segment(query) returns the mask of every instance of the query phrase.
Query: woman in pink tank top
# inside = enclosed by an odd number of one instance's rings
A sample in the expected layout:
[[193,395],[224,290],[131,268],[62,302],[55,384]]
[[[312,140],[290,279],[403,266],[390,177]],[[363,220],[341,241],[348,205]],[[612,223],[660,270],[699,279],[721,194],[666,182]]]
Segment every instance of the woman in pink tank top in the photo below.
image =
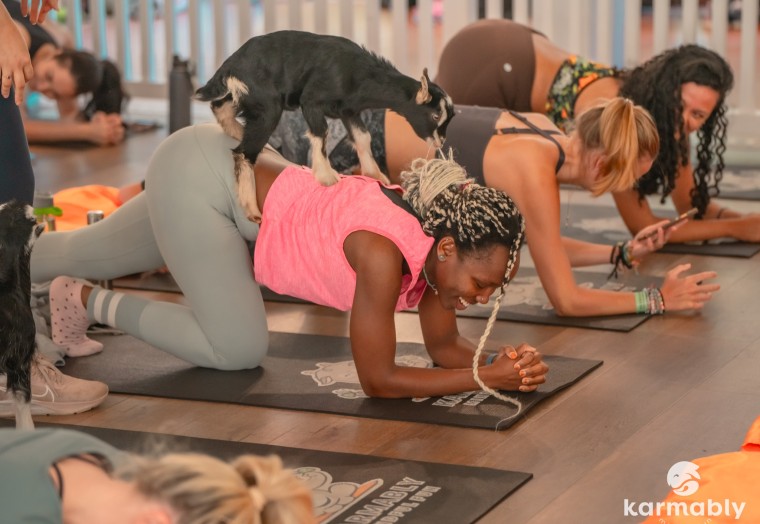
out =
[[[457,333],[456,312],[476,303],[485,304],[496,290],[502,290],[517,269],[519,248],[523,237],[524,220],[507,194],[469,182],[462,167],[450,160],[419,160],[404,175],[404,192],[397,186],[383,188],[377,180],[361,176],[343,177],[339,184],[326,187],[317,183],[308,169],[290,165],[279,171],[255,170],[259,207],[262,211],[262,223],[256,243],[254,266],[256,281],[272,290],[351,312],[351,340],[356,367],[363,390],[372,397],[413,397],[445,395],[476,389],[534,391],[543,381],[548,368],[537,351],[526,344],[505,347],[492,356],[482,353],[483,340],[478,348]],[[426,347],[437,368],[423,369],[396,365],[394,312],[417,306]],[[473,360],[484,367],[472,373]]]

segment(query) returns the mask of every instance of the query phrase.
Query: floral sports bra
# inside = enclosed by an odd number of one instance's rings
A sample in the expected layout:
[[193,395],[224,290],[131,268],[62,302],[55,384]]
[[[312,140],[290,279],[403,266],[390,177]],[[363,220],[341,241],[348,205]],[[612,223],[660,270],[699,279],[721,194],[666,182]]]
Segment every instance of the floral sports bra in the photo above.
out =
[[576,55],[572,55],[562,63],[551,85],[547,99],[546,112],[547,116],[565,133],[569,132],[574,118],[574,108],[577,98],[583,89],[595,81],[607,77],[616,76],[618,71],[614,68],[590,61]]

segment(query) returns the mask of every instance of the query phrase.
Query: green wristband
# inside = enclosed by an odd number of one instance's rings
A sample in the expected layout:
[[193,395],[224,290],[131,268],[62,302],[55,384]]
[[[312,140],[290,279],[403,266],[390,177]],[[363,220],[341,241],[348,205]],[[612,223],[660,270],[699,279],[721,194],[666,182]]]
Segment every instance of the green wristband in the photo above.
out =
[[636,313],[638,314],[647,313],[649,308],[648,305],[648,297],[646,292],[647,291],[644,290],[634,293],[636,305]]

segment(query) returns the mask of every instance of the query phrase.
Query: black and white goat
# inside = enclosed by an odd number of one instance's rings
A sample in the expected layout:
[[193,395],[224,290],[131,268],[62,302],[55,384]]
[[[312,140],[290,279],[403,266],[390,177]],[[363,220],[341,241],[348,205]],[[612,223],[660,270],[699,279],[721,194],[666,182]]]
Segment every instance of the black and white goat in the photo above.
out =
[[[250,39],[224,62],[207,84],[196,91],[196,99],[210,101],[213,112],[226,133],[242,142],[233,150],[240,203],[252,218],[258,212],[254,190],[252,166],[277,125],[284,110],[301,108],[310,132],[309,137],[312,144],[312,166],[315,177],[323,185],[335,184],[340,178],[327,159],[325,141],[328,129],[326,117],[341,119],[357,152],[363,174],[385,180],[372,155],[370,147],[371,137],[359,116],[363,109],[390,109],[404,117],[419,136],[435,147],[441,147],[449,121],[455,115],[450,97],[429,79],[425,69],[420,82],[402,74],[389,62],[346,38],[295,31],[279,31]],[[241,116],[245,125],[237,121]]]
[[0,205],[0,373],[6,375],[6,392],[14,403],[17,428],[33,428],[31,413],[31,370],[35,349],[35,338],[36,330],[30,302],[31,288],[29,263],[33,244],[45,226],[37,224],[31,206],[11,201]]

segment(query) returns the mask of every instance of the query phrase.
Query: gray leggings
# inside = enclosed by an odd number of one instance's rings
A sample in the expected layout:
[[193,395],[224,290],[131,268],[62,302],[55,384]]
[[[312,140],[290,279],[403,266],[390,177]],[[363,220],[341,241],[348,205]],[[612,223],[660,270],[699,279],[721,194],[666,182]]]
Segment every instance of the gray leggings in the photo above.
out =
[[260,290],[253,278],[252,263],[245,240],[256,240],[258,225],[247,220],[235,197],[231,150],[237,142],[226,136],[215,123],[181,129],[163,142],[151,159],[146,178],[146,190],[101,222],[72,232],[44,233],[35,244],[31,261],[32,281],[39,282],[65,275],[89,279],[110,279],[167,265],[191,307],[145,299],[128,294],[100,291],[91,295],[87,308],[91,320],[104,321],[167,352],[199,366],[228,370],[252,368],[259,365],[268,348],[267,323]]

